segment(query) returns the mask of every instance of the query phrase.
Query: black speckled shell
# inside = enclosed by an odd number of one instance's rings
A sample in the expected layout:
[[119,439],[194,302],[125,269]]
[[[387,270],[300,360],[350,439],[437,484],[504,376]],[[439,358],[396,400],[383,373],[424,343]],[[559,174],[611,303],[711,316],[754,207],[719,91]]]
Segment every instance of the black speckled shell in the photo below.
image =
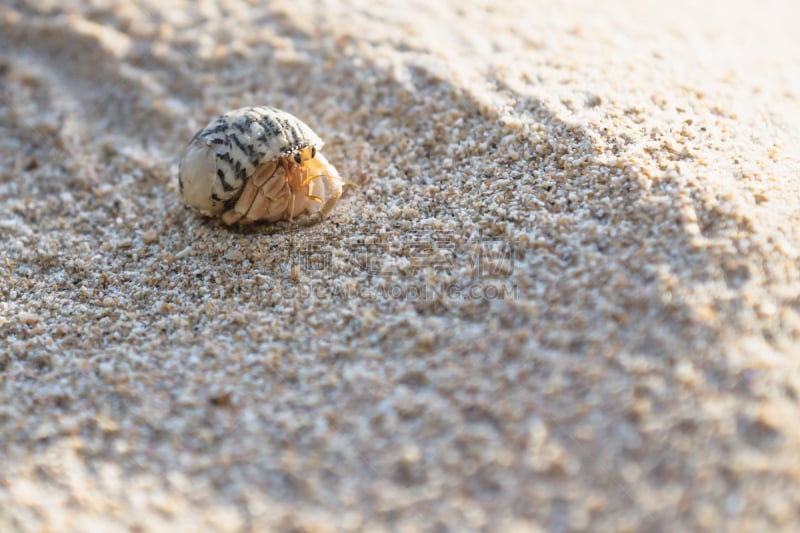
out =
[[322,148],[323,142],[311,128],[292,114],[272,107],[245,107],[228,112],[214,119],[191,139],[189,147],[199,144],[206,145],[215,153],[216,175],[206,176],[181,176],[181,180],[192,179],[214,179],[215,183],[209,189],[214,202],[224,202],[238,196],[241,192],[244,183],[258,167],[267,162],[283,158],[312,146],[318,151]]

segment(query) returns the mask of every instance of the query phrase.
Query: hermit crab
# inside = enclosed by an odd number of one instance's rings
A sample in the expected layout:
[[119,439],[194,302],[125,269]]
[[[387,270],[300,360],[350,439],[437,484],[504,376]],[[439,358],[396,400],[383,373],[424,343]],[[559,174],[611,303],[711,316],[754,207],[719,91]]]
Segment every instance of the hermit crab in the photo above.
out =
[[194,136],[186,148],[180,163],[179,174],[179,187],[184,202],[208,216],[220,216],[224,224],[247,224],[258,221],[291,220],[302,215],[327,216],[341,195],[344,182],[336,170],[320,152],[323,142],[311,128],[292,114],[272,107],[246,107],[228,112],[214,119]]

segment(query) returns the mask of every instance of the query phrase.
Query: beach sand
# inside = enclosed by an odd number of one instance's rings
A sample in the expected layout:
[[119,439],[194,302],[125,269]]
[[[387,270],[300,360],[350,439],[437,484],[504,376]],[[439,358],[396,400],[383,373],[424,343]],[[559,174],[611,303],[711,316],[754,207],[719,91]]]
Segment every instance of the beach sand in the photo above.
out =
[[[674,1],[547,2],[323,0],[82,2],[72,9],[55,2],[10,0],[0,10],[0,529],[4,531],[796,531],[800,526],[800,210],[800,5],[790,0],[749,3]],[[247,105],[273,105],[299,116],[327,141],[323,152],[350,184],[329,218],[311,227],[291,222],[231,229],[182,205],[177,189],[177,160],[193,133],[221,112]]]

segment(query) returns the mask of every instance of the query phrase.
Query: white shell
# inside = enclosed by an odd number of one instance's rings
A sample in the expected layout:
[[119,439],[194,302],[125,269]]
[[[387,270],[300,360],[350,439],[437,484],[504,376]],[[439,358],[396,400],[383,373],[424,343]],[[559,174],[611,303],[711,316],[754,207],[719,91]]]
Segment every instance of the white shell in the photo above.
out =
[[182,197],[187,204],[209,215],[219,214],[229,201],[239,196],[246,180],[263,163],[287,157],[310,146],[319,151],[324,143],[311,128],[292,114],[270,107],[244,107],[224,114],[216,118],[194,136],[185,151],[180,163],[179,184]]

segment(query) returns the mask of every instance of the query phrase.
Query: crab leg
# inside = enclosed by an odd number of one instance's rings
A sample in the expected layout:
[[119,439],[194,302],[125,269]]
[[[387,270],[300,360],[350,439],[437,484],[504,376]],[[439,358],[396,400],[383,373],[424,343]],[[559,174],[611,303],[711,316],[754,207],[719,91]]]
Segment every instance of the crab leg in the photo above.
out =
[[243,192],[237,201],[233,209],[227,211],[222,215],[222,222],[229,225],[238,222],[246,223],[249,221],[241,221],[242,217],[246,215],[249,211],[258,191],[257,187],[251,181],[247,181],[244,186]]
[[249,216],[255,220],[262,220],[275,221],[281,218],[289,199],[291,192],[287,182],[285,172],[282,167],[277,166],[271,176],[265,181],[260,180],[256,183],[261,183],[259,190],[259,194],[250,211]]
[[[250,223],[259,219],[251,216],[257,209],[254,204],[260,191],[260,186],[267,182],[274,173],[275,175],[276,165],[275,161],[264,165],[257,170],[252,178],[246,181],[243,191],[241,195],[232,209],[225,212],[222,217],[222,222],[229,225],[237,222],[244,223]],[[259,207],[263,210],[263,202],[259,202]]]

